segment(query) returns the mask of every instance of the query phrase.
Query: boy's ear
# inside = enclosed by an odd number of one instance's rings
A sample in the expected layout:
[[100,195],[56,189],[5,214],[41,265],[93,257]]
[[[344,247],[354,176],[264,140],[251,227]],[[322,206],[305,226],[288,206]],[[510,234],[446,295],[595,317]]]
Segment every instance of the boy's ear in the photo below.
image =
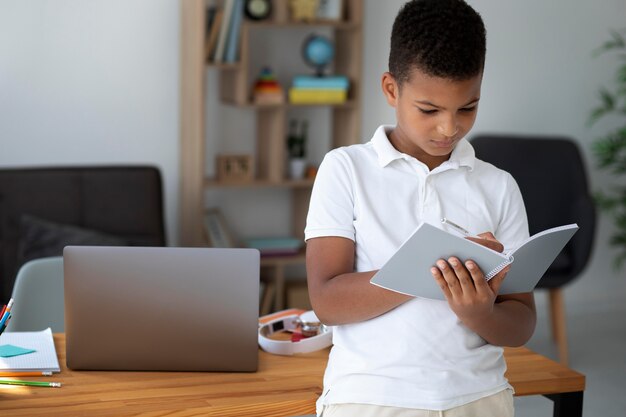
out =
[[386,98],[389,105],[395,108],[399,97],[399,87],[395,79],[391,73],[385,72],[382,77],[381,84],[383,92]]

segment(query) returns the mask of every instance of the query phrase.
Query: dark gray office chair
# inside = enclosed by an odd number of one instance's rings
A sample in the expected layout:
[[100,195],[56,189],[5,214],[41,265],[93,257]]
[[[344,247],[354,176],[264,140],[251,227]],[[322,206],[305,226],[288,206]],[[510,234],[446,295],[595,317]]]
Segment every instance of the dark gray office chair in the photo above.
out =
[[166,242],[163,215],[162,179],[158,168],[144,165],[84,166],[16,168],[0,168],[0,301],[7,302],[13,288],[15,278],[19,269],[25,262],[37,258],[62,255],[62,247],[68,244],[100,245],[164,246]]
[[590,257],[595,230],[596,214],[594,205],[588,189],[586,170],[579,149],[572,139],[561,137],[499,135],[480,135],[471,140],[477,157],[511,173],[519,185],[526,207],[531,235],[551,227],[572,223],[578,223],[580,229],[555,260],[538,284],[538,288],[545,288],[549,290],[550,312],[553,336],[557,344],[561,363],[568,364],[568,350],[565,314],[561,287],[575,279],[585,267]]

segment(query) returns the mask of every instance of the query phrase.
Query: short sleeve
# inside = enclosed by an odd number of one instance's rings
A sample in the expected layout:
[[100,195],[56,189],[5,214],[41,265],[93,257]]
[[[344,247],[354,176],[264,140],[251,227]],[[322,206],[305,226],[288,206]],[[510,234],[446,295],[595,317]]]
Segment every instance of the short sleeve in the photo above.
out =
[[352,164],[347,154],[339,149],[335,149],[327,154],[319,167],[311,195],[305,230],[305,240],[318,237],[327,237],[331,236],[342,237],[355,241],[354,216],[354,188]]
[[496,229],[495,236],[504,246],[504,252],[511,250],[529,237],[529,231],[527,215],[521,192],[516,182],[512,176],[507,173],[506,176],[505,193],[503,193],[502,211],[498,225]]

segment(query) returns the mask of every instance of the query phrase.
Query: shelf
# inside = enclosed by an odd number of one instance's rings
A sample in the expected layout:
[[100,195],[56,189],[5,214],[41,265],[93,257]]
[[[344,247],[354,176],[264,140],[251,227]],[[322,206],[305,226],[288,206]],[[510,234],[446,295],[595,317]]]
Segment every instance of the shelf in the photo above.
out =
[[265,22],[246,22],[245,25],[252,29],[281,29],[306,28],[327,27],[339,30],[355,30],[360,28],[360,24],[347,21],[330,21],[318,20],[320,21],[302,22],[296,22],[292,21],[284,22],[269,21]]
[[206,65],[207,67],[225,71],[235,71],[240,69],[241,68],[241,64],[240,62],[228,63],[221,63],[207,62]]
[[[290,118],[295,113],[309,113],[309,109],[327,109],[328,125],[328,150],[357,143],[360,139],[361,109],[362,104],[363,0],[342,0],[344,13],[341,20],[323,20],[308,22],[291,22],[290,0],[272,0],[273,12],[269,19],[261,22],[244,21],[241,27],[239,62],[208,63],[205,52],[206,42],[206,0],[181,0],[181,49],[180,140],[181,206],[179,213],[181,238],[179,243],[184,246],[207,246],[203,225],[208,205],[227,206],[236,202],[220,199],[220,193],[226,192],[237,196],[244,195],[281,193],[280,204],[288,203],[290,215],[285,217],[276,232],[303,240],[306,221],[314,178],[295,180],[287,178],[288,166],[287,138]],[[348,77],[350,84],[348,100],[342,103],[325,103],[297,104],[287,102],[276,104],[256,104],[251,100],[252,79],[257,75],[251,73],[259,64],[275,65],[291,57],[278,50],[267,51],[268,62],[253,62],[252,58],[265,61],[264,55],[253,51],[253,40],[263,35],[291,38],[294,45],[303,32],[319,31],[331,32],[335,50],[333,72]],[[249,181],[220,181],[217,174],[206,175],[206,160],[219,155],[220,146],[211,146],[212,153],[207,153],[206,141],[220,140],[233,134],[229,132],[218,136],[216,126],[207,126],[207,95],[218,99],[219,106],[232,106],[231,112],[254,112],[255,134],[237,132],[236,136],[253,148],[252,155],[255,178]],[[304,246],[297,254],[261,257],[262,277],[266,287],[261,306],[261,311],[282,310],[289,297],[287,273],[293,274],[306,263]],[[262,209],[250,204],[244,215],[261,222],[257,215]],[[207,72],[220,77],[217,87],[207,88],[206,80]],[[296,293],[303,300],[308,300],[305,280],[300,280]],[[220,123],[219,115],[213,114],[212,123]],[[287,71],[284,75],[286,81],[293,74]],[[216,196],[218,201],[207,202]],[[242,230],[239,235],[250,234]]]
[[351,109],[357,107],[357,103],[353,100],[349,100],[343,103],[336,104],[330,103],[331,104],[325,103],[297,104],[290,103],[268,104],[257,104],[250,102],[242,103],[238,103],[234,101],[230,100],[223,100],[222,102],[227,105],[232,106],[239,108],[264,109],[284,109],[308,107],[325,107]]
[[231,181],[221,181],[211,178],[207,178],[204,182],[204,188],[211,188],[217,187],[222,188],[311,188],[313,185],[314,179],[307,179],[295,180],[287,179],[280,181],[263,180],[259,179],[248,182],[237,181],[239,182]]
[[261,256],[261,267],[277,267],[289,265],[300,265],[305,263],[306,255],[305,250],[303,249],[298,252],[298,253],[293,255],[277,256]]

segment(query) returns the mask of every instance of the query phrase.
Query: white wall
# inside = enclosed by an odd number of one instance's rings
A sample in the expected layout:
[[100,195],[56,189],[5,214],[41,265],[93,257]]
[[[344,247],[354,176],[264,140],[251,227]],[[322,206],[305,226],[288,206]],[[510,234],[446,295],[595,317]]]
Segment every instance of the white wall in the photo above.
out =
[[[153,163],[161,168],[165,181],[167,228],[171,243],[176,243],[178,182],[178,0],[0,0],[0,166],[125,163]],[[609,28],[625,27],[626,0],[551,0],[502,1],[469,0],[482,15],[488,29],[488,56],[479,116],[474,132],[520,132],[564,134],[576,138],[584,149],[594,188],[606,183],[608,175],[596,171],[588,151],[591,140],[609,129],[605,124],[589,128],[584,123],[595,102],[597,87],[611,81],[615,62],[605,58],[592,59],[591,51],[606,39]],[[378,124],[393,122],[393,114],[382,98],[379,87],[380,74],[386,69],[390,27],[403,0],[365,0],[365,26],[363,136],[365,141]],[[626,292],[625,272],[618,274],[610,269],[612,251],[606,243],[612,224],[603,216],[599,224],[598,243],[592,262],[585,275],[568,289],[566,297],[605,304],[619,303]],[[235,193],[225,191],[219,197],[226,206],[239,207],[228,212],[229,220],[260,233],[278,230],[283,226],[288,196],[272,191],[251,196],[253,215],[248,215]],[[254,121],[252,114],[222,107],[210,99],[207,112],[208,136],[253,137]],[[251,144],[226,143],[223,149],[248,151]],[[208,88],[216,84],[214,73],[208,75]],[[312,135],[325,139],[323,129]],[[312,116],[323,120],[326,114]]]
[[143,163],[157,165],[163,174],[168,241],[172,241],[176,234],[178,178],[178,127],[179,21],[178,2],[171,0],[0,0],[0,167],[26,166]]

